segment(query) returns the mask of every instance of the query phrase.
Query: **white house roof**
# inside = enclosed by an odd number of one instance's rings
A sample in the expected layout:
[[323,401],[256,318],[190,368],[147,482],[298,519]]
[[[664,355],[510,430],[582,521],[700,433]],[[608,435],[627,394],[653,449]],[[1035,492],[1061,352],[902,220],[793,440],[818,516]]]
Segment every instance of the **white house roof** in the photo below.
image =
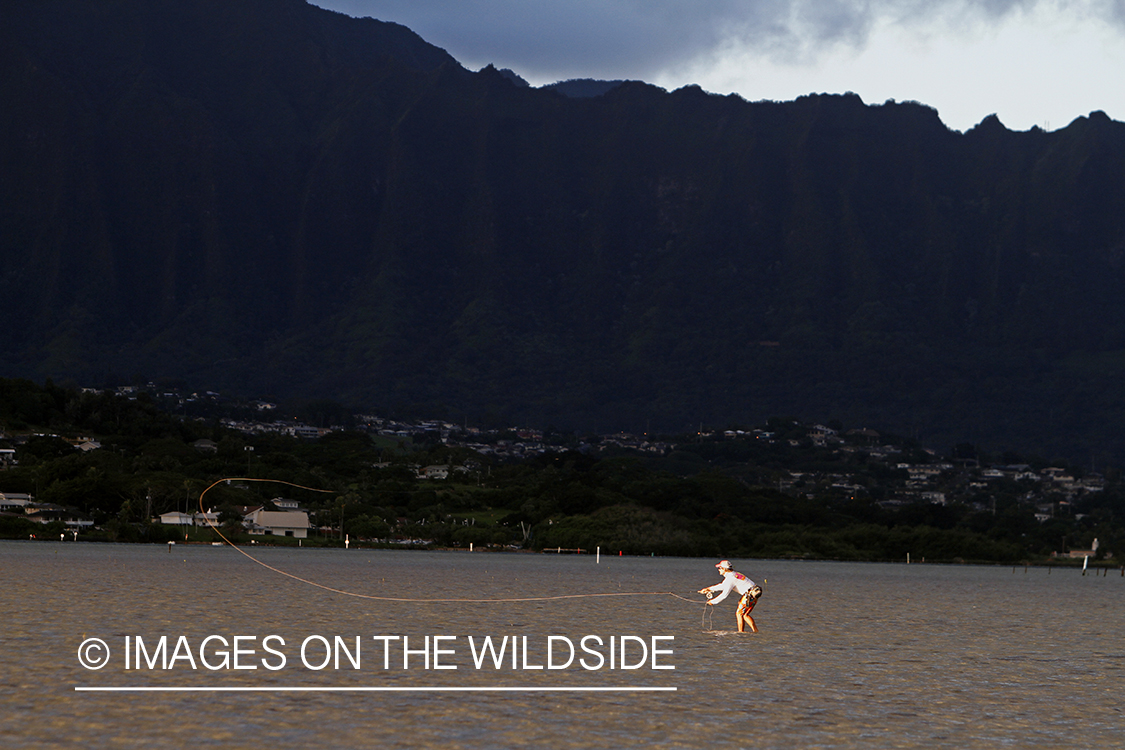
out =
[[307,513],[303,511],[279,511],[257,510],[247,515],[246,520],[260,527],[272,529],[308,529],[310,526]]
[[161,523],[167,525],[192,525],[192,516],[178,511],[164,513],[159,516]]

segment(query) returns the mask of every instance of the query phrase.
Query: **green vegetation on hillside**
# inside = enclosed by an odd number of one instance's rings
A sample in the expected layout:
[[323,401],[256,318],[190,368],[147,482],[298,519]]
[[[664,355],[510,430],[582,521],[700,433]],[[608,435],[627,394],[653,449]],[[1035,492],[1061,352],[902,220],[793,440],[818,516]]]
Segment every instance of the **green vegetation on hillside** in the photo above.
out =
[[[1116,471],[1097,481],[1098,491],[1066,497],[1023,478],[996,478],[986,487],[941,463],[912,441],[882,435],[876,455],[870,430],[822,446],[809,439],[807,428],[791,420],[773,419],[765,429],[717,431],[668,439],[660,450],[642,450],[619,444],[623,440],[556,436],[557,446],[523,459],[501,459],[420,434],[412,441],[340,429],[313,441],[278,435],[248,435],[221,425],[217,418],[186,418],[161,411],[150,393],[85,392],[21,380],[0,380],[0,447],[14,447],[16,464],[0,472],[0,492],[32,494],[36,502],[67,506],[96,525],[78,538],[149,542],[183,539],[182,529],[152,523],[153,517],[169,511],[196,512],[200,493],[219,478],[268,479],[332,491],[326,495],[270,483],[222,483],[206,496],[207,508],[218,511],[226,534],[245,543],[238,507],[267,505],[282,496],[308,509],[316,527],[308,543],[340,544],[343,533],[356,543],[575,550],[644,554],[873,560],[984,561],[1043,561],[1053,552],[1087,548],[1099,538],[1099,558],[1125,548],[1125,495]],[[946,502],[898,501],[909,475],[900,465],[933,471]],[[0,515],[0,536],[54,538],[65,530],[61,522],[41,525],[17,514]],[[971,445],[958,445],[954,460],[979,464],[981,457]],[[430,465],[449,470],[446,478],[422,479],[419,471]],[[1052,507],[1050,519],[1037,520],[1033,494]],[[1082,476],[1079,468],[1056,464],[1051,471]],[[74,447],[80,437],[101,445],[86,451]],[[1047,466],[1023,464],[1026,477]],[[1021,462],[1019,455],[998,456],[1008,465]]]

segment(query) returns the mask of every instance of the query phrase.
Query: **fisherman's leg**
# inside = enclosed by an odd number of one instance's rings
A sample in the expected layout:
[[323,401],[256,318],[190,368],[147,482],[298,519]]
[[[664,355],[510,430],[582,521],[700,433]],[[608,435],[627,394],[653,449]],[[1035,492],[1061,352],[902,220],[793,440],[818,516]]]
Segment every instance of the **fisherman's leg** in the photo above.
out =
[[740,602],[737,612],[739,620],[739,632],[744,632],[744,623],[750,627],[751,632],[755,633],[759,632],[751,615],[751,613],[757,600],[746,595]]

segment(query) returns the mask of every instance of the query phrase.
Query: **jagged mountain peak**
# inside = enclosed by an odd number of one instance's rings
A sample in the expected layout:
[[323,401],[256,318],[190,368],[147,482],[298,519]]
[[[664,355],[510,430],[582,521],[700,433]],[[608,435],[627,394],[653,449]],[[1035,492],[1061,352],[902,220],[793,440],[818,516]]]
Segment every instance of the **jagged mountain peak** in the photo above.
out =
[[912,102],[867,105],[856,95],[811,95],[792,102],[750,102],[689,87],[670,92],[638,81],[617,83],[596,96],[569,97],[518,84],[493,66],[475,74],[404,27],[331,13],[300,2],[54,2],[3,5],[0,15],[0,90],[7,112],[0,125],[0,294],[14,303],[0,333],[0,374],[95,379],[115,372],[177,377],[228,390],[323,397],[376,406],[425,405],[579,429],[761,420],[773,414],[815,415],[942,439],[1023,440],[1031,449],[1125,453],[1116,426],[1125,415],[1111,395],[1125,372],[1121,247],[1125,246],[1125,138],[1121,125],[1096,112],[1059,131],[1014,133],[992,116],[963,135],[944,127],[934,109]]

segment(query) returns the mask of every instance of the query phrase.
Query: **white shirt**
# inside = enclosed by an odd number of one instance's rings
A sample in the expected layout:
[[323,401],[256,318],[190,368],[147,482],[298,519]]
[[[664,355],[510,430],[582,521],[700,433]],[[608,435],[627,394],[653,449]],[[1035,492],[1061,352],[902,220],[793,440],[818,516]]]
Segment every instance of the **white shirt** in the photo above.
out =
[[743,574],[733,571],[728,571],[723,574],[725,578],[723,582],[707,588],[706,591],[721,592],[720,595],[712,600],[712,604],[718,603],[728,596],[732,589],[737,591],[739,595],[743,595],[757,584]]

